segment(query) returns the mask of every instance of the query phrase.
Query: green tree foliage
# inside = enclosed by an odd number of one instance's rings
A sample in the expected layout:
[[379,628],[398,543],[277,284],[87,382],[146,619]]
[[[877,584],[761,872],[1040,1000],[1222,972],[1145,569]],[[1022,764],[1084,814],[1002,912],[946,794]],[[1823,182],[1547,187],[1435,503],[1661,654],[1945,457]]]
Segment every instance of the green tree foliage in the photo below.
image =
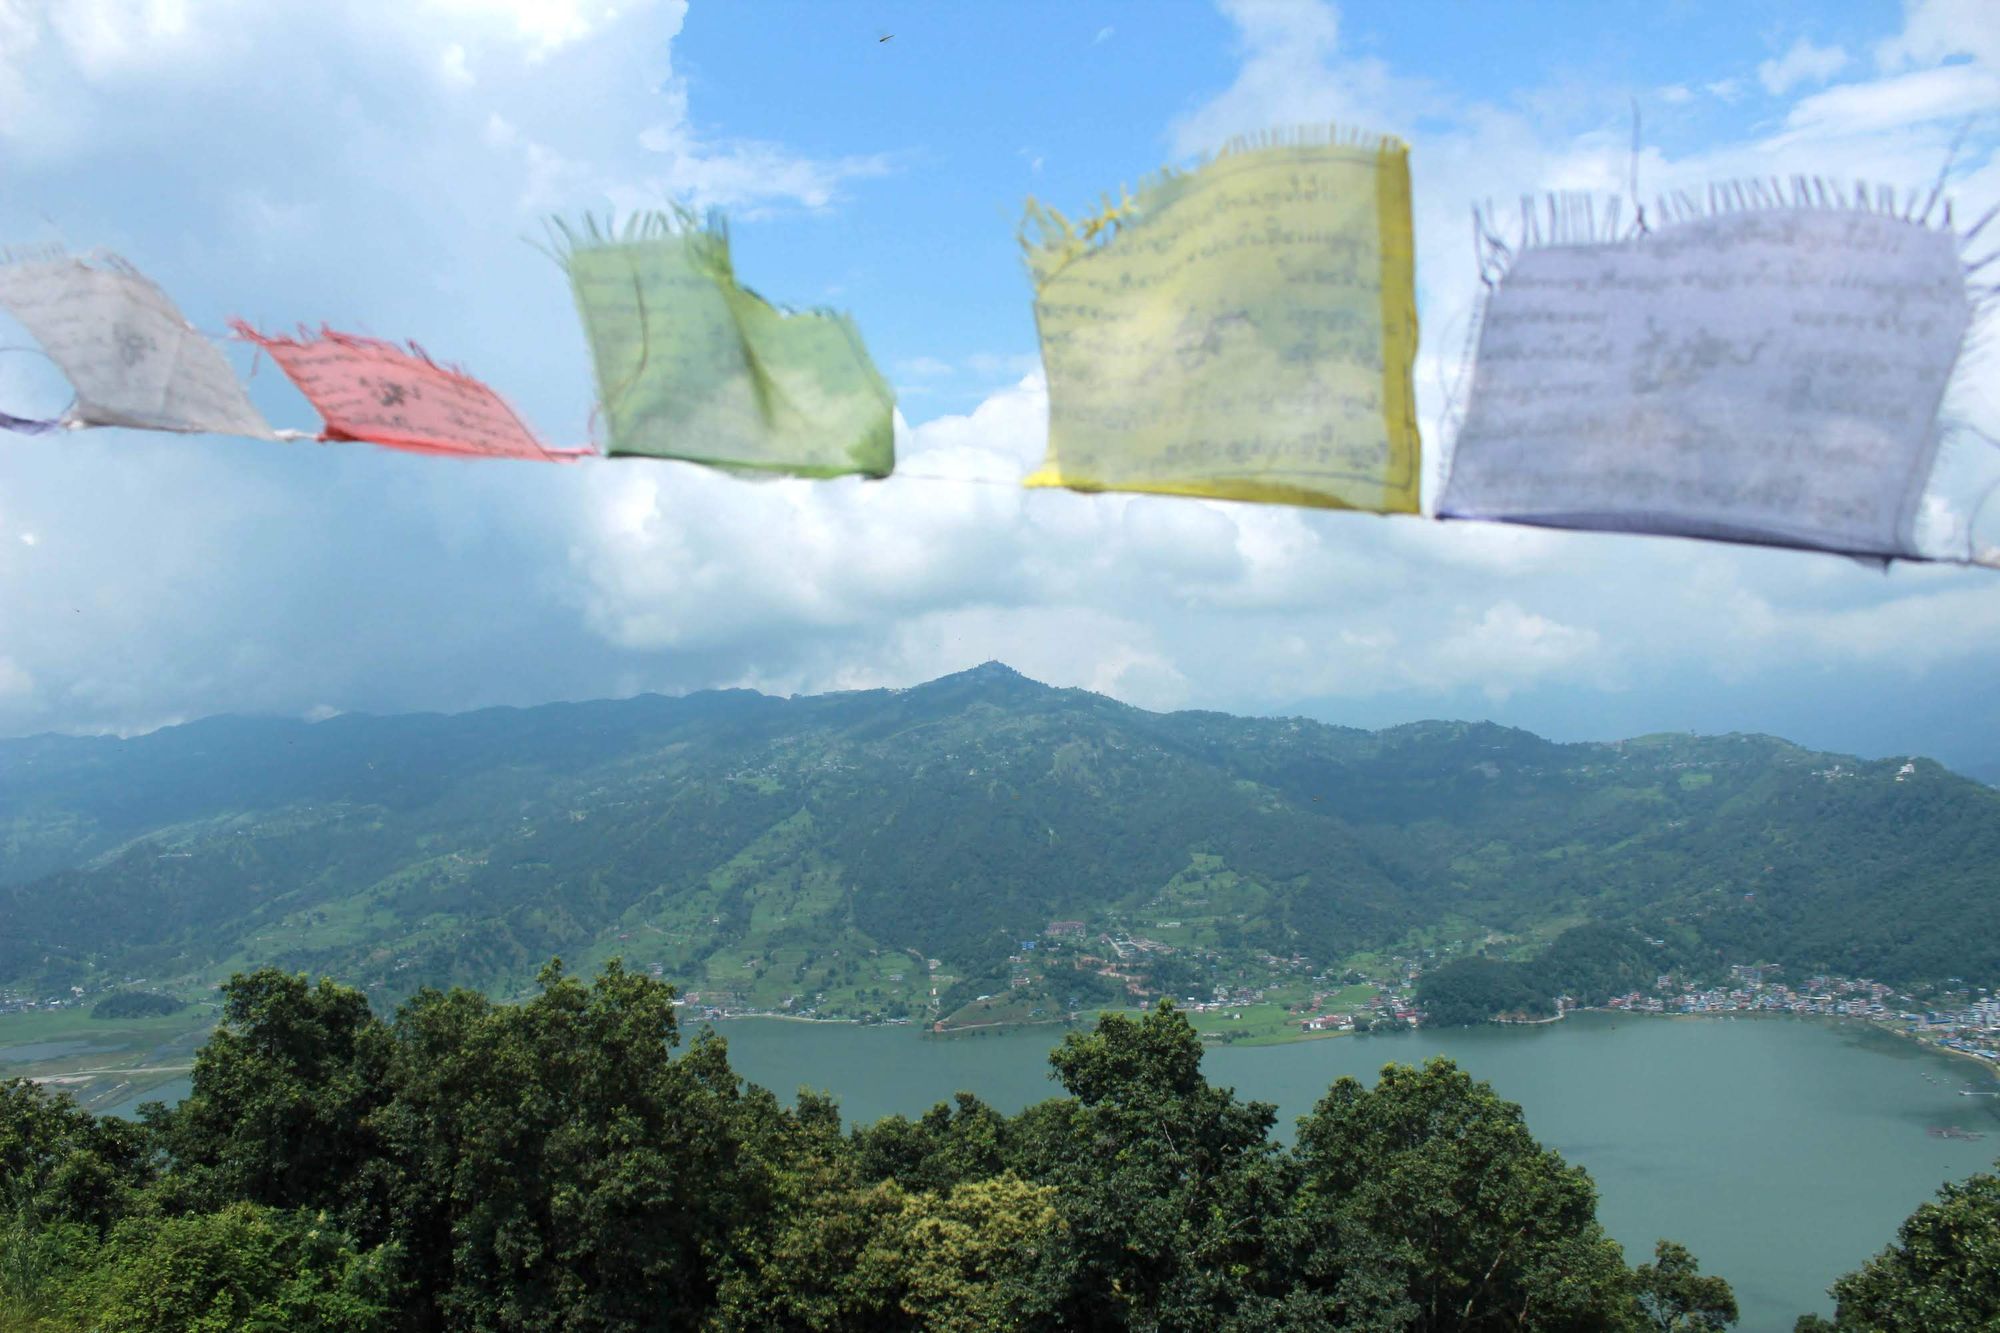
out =
[[[1358,949],[1386,946],[1450,913],[1510,932],[1579,916],[1666,937],[1680,921],[1693,962],[1765,961],[1906,985],[1960,976],[1981,985],[2000,980],[2000,936],[1961,928],[1984,908],[2000,846],[2000,793],[1936,766],[1816,754],[1765,736],[1653,737],[1613,744],[1558,745],[1500,726],[1426,722],[1372,733],[1291,720],[1142,712],[1080,691],[1048,690],[995,665],[912,689],[781,700],[740,691],[443,717],[341,718],[317,725],[219,718],[124,741],[55,737],[0,742],[0,813],[22,853],[0,867],[0,984],[98,983],[123,974],[180,975],[231,955],[350,978],[384,1001],[429,985],[520,986],[550,954],[608,945],[642,918],[664,932],[651,942],[690,984],[710,959],[742,979],[741,958],[794,948],[777,974],[815,991],[860,948],[916,952],[991,993],[1008,954],[1054,919],[1092,920],[1152,899],[1198,859],[1239,898],[1199,927],[1204,939],[1330,963]],[[1577,986],[1621,962],[1615,949],[1578,963]],[[1199,978],[1161,974],[1155,982],[1178,998]],[[173,829],[173,855],[144,835]]]
[[394,1094],[371,1121],[381,1143],[379,1180],[360,1234],[380,1234],[401,1251],[397,1270],[413,1303],[431,1307],[443,1327],[694,1328],[717,1286],[703,1258],[704,1247],[725,1235],[740,1207],[732,1110],[737,1088],[718,1043],[700,1043],[682,1060],[669,1058],[677,1036],[670,988],[612,962],[591,986],[545,968],[542,994],[522,1006],[498,1006],[470,992],[422,993],[397,1016],[386,1080]]
[[212,1207],[239,1200],[277,1208],[340,1208],[379,1148],[369,1121],[388,1099],[389,1036],[362,993],[324,979],[316,983],[269,968],[233,979],[225,989],[222,1022],[197,1055],[189,1095],[161,1121],[165,1146],[181,1166],[172,1184],[192,1204]]
[[1935,1202],[1922,1204],[1903,1224],[1894,1243],[1858,1270],[1839,1279],[1830,1290],[1836,1302],[1836,1317],[1830,1322],[1819,1316],[1803,1316],[1796,1327],[1803,1333],[1819,1330],[1868,1330],[1872,1333],[1985,1333],[2000,1326],[2000,1176],[1982,1172],[1961,1183],[1943,1185]]
[[1283,1211],[1287,1166],[1268,1136],[1276,1111],[1267,1103],[1244,1103],[1202,1078],[1200,1038],[1183,1016],[1164,1002],[1141,1019],[1109,1014],[1090,1033],[1071,1033],[1050,1057],[1055,1073],[1072,1098],[1029,1110],[1017,1127],[1009,1159],[1032,1181],[1053,1186],[1067,1238],[1041,1274],[1066,1327],[1196,1328],[1231,1320],[1253,1294],[1276,1278],[1263,1261],[1263,1223]]
[[138,1126],[120,1120],[95,1117],[77,1108],[67,1097],[22,1079],[0,1083],[0,1208],[32,1225],[59,1223],[77,1225],[102,1235],[127,1209],[131,1192],[145,1183],[149,1175],[145,1136]]
[[1464,1026],[1503,1016],[1546,1017],[1553,1014],[1555,997],[1563,994],[1584,1005],[1598,1005],[1615,995],[1649,987],[1670,959],[1631,928],[1591,924],[1568,929],[1551,942],[1532,962],[1509,962],[1483,957],[1456,960],[1427,972],[1419,984],[1418,1002],[1431,1026]]
[[1637,1298],[1648,1329],[1656,1333],[1719,1333],[1735,1323],[1739,1313],[1732,1290],[1723,1279],[1699,1274],[1697,1261],[1682,1245],[1664,1239],[1657,1242],[1654,1262],[1641,1265],[1634,1274]]
[[1721,1329],[1733,1311],[1726,1283],[1697,1276],[1684,1252],[1663,1243],[1656,1263],[1631,1273],[1596,1222],[1589,1178],[1534,1142],[1514,1107],[1442,1060],[1420,1070],[1389,1066],[1373,1091],[1343,1079],[1301,1126],[1296,1150],[1273,1141],[1274,1110],[1207,1082],[1198,1034],[1170,1004],[1069,1035],[1050,1061],[1065,1094],[1008,1117],[966,1093],[921,1115],[847,1129],[829,1098],[802,1091],[793,1107],[737,1079],[712,1035],[681,1049],[670,987],[611,963],[588,985],[549,964],[533,999],[507,1006],[470,991],[421,991],[383,1023],[351,989],[268,970],[234,979],[184,1106],[135,1126],[92,1118],[57,1097],[18,1083],[0,1094],[0,1184],[19,1205],[0,1243],[0,1329],[56,1333],[307,1328],[369,1333],[511,1330],[892,1333],[1091,1329],[1216,1331]]
[[1479,957],[1455,960],[1425,973],[1419,983],[1417,1002],[1430,1026],[1448,1027],[1475,1024],[1507,1014],[1539,1018],[1552,1015],[1555,994],[1551,981],[1529,965]]
[[23,1328],[38,1327],[40,1318],[57,1305],[79,1254],[89,1253],[127,1210],[150,1174],[143,1131],[128,1122],[91,1117],[64,1097],[23,1080],[0,1083],[0,1329],[8,1329],[8,1315]]
[[1037,1277],[1049,1255],[1067,1242],[1053,1187],[1030,1185],[1010,1173],[959,1185],[945,1194],[927,1193],[907,1197],[862,1254],[856,1273],[865,1287],[896,1293],[896,1309],[904,1327],[946,1333],[998,1333],[1050,1325],[1047,1295]]
[[170,996],[148,992],[125,991],[109,996],[93,1005],[90,1016],[94,1019],[107,1020],[167,1016],[179,1013],[187,1007],[186,1003]]
[[1335,1324],[1346,1327],[1428,1330],[1492,1327],[1526,1330],[1598,1330],[1625,1326],[1632,1319],[1634,1292],[1618,1246],[1595,1221],[1595,1190],[1587,1174],[1533,1140],[1518,1109],[1440,1057],[1420,1069],[1389,1065],[1372,1091],[1350,1078],[1341,1078],[1299,1127],[1300,1213],[1308,1224],[1301,1264]]
[[116,1228],[97,1272],[74,1297],[92,1330],[104,1333],[238,1333],[242,1330],[312,1329],[328,1333],[381,1333],[392,1326],[380,1296],[379,1278],[325,1218],[270,1210],[241,1201],[215,1212],[169,1217],[142,1214]]

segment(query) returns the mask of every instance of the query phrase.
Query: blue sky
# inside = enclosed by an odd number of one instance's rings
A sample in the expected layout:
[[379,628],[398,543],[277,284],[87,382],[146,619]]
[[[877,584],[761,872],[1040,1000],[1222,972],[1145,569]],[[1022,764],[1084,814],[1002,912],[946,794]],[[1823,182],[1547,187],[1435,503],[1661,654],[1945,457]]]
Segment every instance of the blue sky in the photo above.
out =
[[[586,438],[591,396],[583,343],[560,272],[527,242],[547,216],[688,202],[730,214],[740,273],[774,300],[850,308],[899,396],[906,467],[967,482],[749,483],[677,465],[627,462],[556,468],[416,459],[358,446],[274,445],[103,432],[0,445],[0,733],[142,729],[215,712],[443,709],[739,684],[783,692],[909,683],[997,656],[1046,681],[1097,689],[1145,706],[1300,712],[1372,725],[1431,715],[1490,716],[1567,738],[1683,728],[1769,730],[1825,746],[2000,766],[2000,703],[1986,681],[2000,638],[2000,584],[1979,571],[1893,570],[1789,553],[1170,500],[1019,492],[1010,485],[1040,456],[1045,408],[1015,230],[1029,194],[1066,209],[1248,130],[1330,121],[1403,134],[1414,146],[1426,441],[1466,335],[1474,290],[1468,205],[1540,189],[1622,189],[1637,101],[1646,191],[1741,174],[1802,171],[1927,186],[1970,117],[1949,183],[1963,213],[2000,201],[2000,36],[1987,0],[1894,4],[1654,3],[934,3],[621,0],[0,0],[0,241],[117,249],[164,283],[198,325],[319,323],[416,340],[495,383],[555,442]],[[1953,418],[2000,435],[1992,359],[1982,350],[1954,390]],[[63,397],[27,357],[0,354],[0,407],[59,410]],[[309,426],[309,412],[266,363],[252,388],[278,425]],[[1971,476],[1992,451],[1961,446]]]

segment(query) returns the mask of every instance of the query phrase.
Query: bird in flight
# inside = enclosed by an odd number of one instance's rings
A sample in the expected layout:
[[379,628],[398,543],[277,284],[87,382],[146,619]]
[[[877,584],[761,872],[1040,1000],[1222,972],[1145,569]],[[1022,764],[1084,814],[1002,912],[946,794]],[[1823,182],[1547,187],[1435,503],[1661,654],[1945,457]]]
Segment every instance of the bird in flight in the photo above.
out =
[[885,43],[893,38],[894,34],[888,34],[878,38],[878,43]]

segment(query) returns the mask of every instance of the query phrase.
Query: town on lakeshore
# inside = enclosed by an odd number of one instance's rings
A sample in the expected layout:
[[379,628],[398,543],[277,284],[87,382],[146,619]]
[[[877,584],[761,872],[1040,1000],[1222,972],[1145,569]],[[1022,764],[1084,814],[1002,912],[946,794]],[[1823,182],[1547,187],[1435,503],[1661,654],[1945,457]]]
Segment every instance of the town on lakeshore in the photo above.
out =
[[[1209,1040],[1228,1041],[1242,1034],[1280,1040],[1419,1026],[1427,1017],[1416,992],[1426,971],[1465,953],[1459,940],[1390,954],[1357,954],[1338,969],[1324,969],[1305,956],[1250,952],[1230,960],[1207,954],[1202,972],[1223,976],[1202,991],[1190,983],[1178,995],[1161,985],[1163,972],[1193,982],[1199,973],[1182,948],[1158,939],[1121,930],[1090,932],[1082,920],[1056,920],[1009,958],[1005,986],[971,996],[952,1012],[940,1012],[939,1001],[959,980],[938,960],[912,957],[910,968],[929,974],[930,1013],[854,1013],[826,1003],[826,995],[785,995],[774,1007],[747,1002],[741,994],[709,986],[686,990],[677,1000],[685,1018],[700,1021],[757,1017],[904,1024],[920,1020],[935,1034],[1085,1019],[1100,1012],[1168,998],[1192,1016]],[[1760,963],[1730,965],[1724,985],[1661,972],[1652,984],[1586,1007],[1567,995],[1552,996],[1553,1018],[1584,1008],[1659,1015],[1781,1014],[1864,1020],[1938,1047],[2000,1065],[2000,996],[1952,977],[1935,990],[1902,992],[1871,979],[1816,974],[1788,984],[1781,966]],[[146,977],[47,995],[0,989],[0,1015],[88,1010],[109,996],[144,989]],[[1053,979],[1069,980],[1080,972],[1101,979],[1115,994],[1055,998]],[[645,969],[663,977],[660,964]]]
[[[1218,949],[1169,916],[1144,924],[1097,926],[1075,919],[1051,920],[1007,957],[1004,969],[964,977],[944,960],[886,950],[868,951],[871,976],[910,984],[893,996],[874,990],[761,993],[697,982],[675,999],[684,1023],[752,1018],[916,1026],[937,1038],[1092,1022],[1100,1013],[1172,1000],[1210,1044],[1266,1045],[1411,1028],[1442,1019],[1426,1010],[1422,991],[1426,974],[1489,951],[1520,953],[1537,942],[1462,926],[1423,932],[1393,951],[1355,953],[1336,965],[1244,947]],[[1708,977],[1661,971],[1646,985],[1584,1003],[1572,995],[1541,996],[1535,1009],[1497,1017],[1502,1023],[1551,1023],[1579,1010],[1694,1017],[1789,1015],[1861,1023],[1982,1064],[2000,1077],[2000,995],[1953,977],[1936,987],[1901,990],[1871,979],[1824,975],[1792,976],[1774,963],[1739,963]],[[216,1020],[215,981],[158,983],[131,977],[52,993],[0,990],[0,1073],[67,1087],[85,1102],[104,1104],[185,1072],[189,1052]],[[661,962],[640,968],[671,982]]]
[[[1902,991],[1872,979],[1815,974],[1789,984],[1778,964],[1729,965],[1726,984],[1661,972],[1652,983],[1588,1007],[1567,995],[1551,996],[1552,1014],[1544,1019],[1508,1018],[1499,1022],[1552,1021],[1578,1009],[1680,1016],[1789,1015],[1865,1021],[1926,1044],[1993,1063],[2000,1073],[2000,996],[1952,977],[1938,988]],[[1322,968],[1309,958],[1253,952],[1227,962],[1210,953],[1204,961],[1232,974],[1201,992],[1193,988],[1171,997],[1211,1041],[1251,1040],[1257,1044],[1419,1026],[1427,1019],[1417,991],[1425,971],[1464,954],[1466,942],[1453,941],[1402,952],[1357,955],[1336,969]],[[1009,957],[1004,989],[978,993],[950,1013],[932,1010],[926,1027],[939,1035],[1032,1024],[1073,1022],[1114,1006],[1053,998],[1050,980],[1084,968],[1117,986],[1127,1006],[1163,997],[1158,974],[1173,967],[1185,950],[1152,936],[1111,929],[1092,933],[1082,920],[1056,920]],[[822,996],[787,996],[775,1010],[730,1003],[735,997],[696,990],[681,998],[692,1015],[708,1021],[744,1017],[847,1018],[821,1011]],[[934,1004],[956,980],[937,959],[924,959]],[[909,1023],[907,1014],[877,1021]]]

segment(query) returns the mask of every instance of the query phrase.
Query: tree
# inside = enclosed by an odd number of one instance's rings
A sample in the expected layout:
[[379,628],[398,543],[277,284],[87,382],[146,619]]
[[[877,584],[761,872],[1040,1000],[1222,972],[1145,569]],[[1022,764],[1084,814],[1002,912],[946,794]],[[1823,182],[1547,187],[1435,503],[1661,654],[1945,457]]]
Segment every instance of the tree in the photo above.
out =
[[75,1224],[101,1236],[124,1211],[128,1194],[143,1185],[151,1175],[141,1127],[124,1121],[97,1117],[81,1110],[66,1096],[25,1080],[0,1081],[0,1209],[31,1230],[59,1223]]
[[368,1118],[387,1101],[388,1033],[361,992],[323,978],[314,986],[305,977],[266,967],[225,984],[222,1022],[197,1054],[189,1096],[157,1122],[163,1143],[175,1161],[174,1194],[182,1206],[212,1208],[240,1200],[275,1208],[344,1209],[376,1148]]
[[944,1191],[959,1183],[997,1176],[1004,1169],[1010,1121],[969,1093],[960,1092],[950,1104],[937,1104],[915,1122],[896,1114],[853,1131],[857,1170],[865,1180],[893,1179],[910,1190]]
[[1107,1014],[1090,1033],[1071,1033],[1050,1057],[1057,1076],[1074,1098],[1031,1108],[1017,1118],[1008,1153],[1010,1165],[1034,1184],[1051,1186],[1066,1240],[1048,1253],[1039,1278],[1056,1295],[1060,1316],[1067,1326],[1208,1329],[1236,1317],[1275,1277],[1264,1259],[1263,1219],[1283,1215],[1289,1167],[1267,1136],[1276,1111],[1267,1103],[1242,1103],[1202,1078],[1200,1037],[1170,1003],[1163,1003],[1140,1019]]
[[1306,1236],[1293,1260],[1302,1282],[1335,1305],[1331,1315],[1344,1326],[1427,1331],[1491,1326],[1523,1330],[1599,1330],[1629,1327],[1634,1316],[1630,1280],[1618,1247],[1594,1219],[1595,1191],[1586,1173],[1534,1142],[1518,1109],[1440,1057],[1420,1069],[1386,1065],[1373,1092],[1352,1078],[1341,1078],[1299,1127],[1299,1152],[1304,1174],[1297,1201]]
[[[1067,1094],[1005,1117],[971,1096],[849,1132],[831,1098],[801,1090],[794,1107],[736,1079],[721,1041],[706,1033],[681,1052],[671,988],[612,963],[586,985],[555,962],[528,1003],[506,1006],[470,990],[420,992],[383,1025],[354,991],[269,971],[231,982],[225,1024],[200,1054],[191,1104],[138,1126],[97,1119],[30,1085],[0,1086],[0,1181],[17,1211],[0,1222],[0,1329],[324,1328],[349,1333],[511,1330],[896,1333],[1089,1328],[1240,1333],[1640,1330],[1715,1333],[1735,1318],[1731,1291],[1668,1241],[1634,1274],[1596,1222],[1590,1179],[1532,1140],[1517,1108],[1447,1063],[1387,1068],[1374,1091],[1342,1079],[1302,1122],[1295,1153],[1272,1142],[1273,1110],[1206,1081],[1199,1036],[1171,1004],[1069,1035],[1050,1061]],[[1993,1200],[1985,1186],[1946,1199],[1950,1219],[1905,1227],[1905,1245],[1841,1285],[1844,1327],[1918,1327],[1875,1323],[1889,1272],[1938,1269],[1935,1290],[1960,1298],[1990,1279]]]
[[144,1216],[121,1223],[105,1250],[99,1271],[83,1286],[80,1312],[98,1333],[235,1333],[239,1330],[313,1329],[323,1333],[377,1333],[390,1327],[387,1312],[376,1294],[373,1268],[325,1218],[278,1212],[239,1202],[220,1211],[177,1217]]
[[372,1121],[383,1145],[383,1227],[400,1261],[398,1276],[424,1325],[489,1328],[679,1329],[696,1327],[714,1303],[719,1276],[705,1257],[757,1203],[739,1196],[737,1085],[719,1041],[700,1041],[681,1059],[670,1058],[677,1037],[672,988],[613,962],[587,988],[552,962],[540,975],[541,994],[521,1006],[500,1006],[473,992],[424,992],[398,1012],[389,1077],[395,1094]]
[[1922,1204],[1900,1227],[1896,1241],[1858,1270],[1837,1280],[1831,1289],[1837,1313],[1831,1323],[1818,1315],[1801,1317],[1798,1330],[1868,1330],[1883,1333],[1972,1333],[2000,1328],[2000,1176],[1980,1172],[1962,1183],[1948,1183],[1939,1189],[1937,1201]]
[[80,1110],[64,1095],[21,1080],[0,1083],[0,1328],[36,1327],[62,1303],[66,1286],[93,1255],[100,1242],[151,1177],[142,1128],[126,1121],[99,1119]]
[[857,1276],[864,1285],[896,1293],[895,1307],[913,1328],[943,1333],[1001,1333],[1054,1327],[1051,1295],[1034,1279],[1046,1251],[1063,1244],[1062,1225],[1051,1187],[1031,1185],[1010,1173],[961,1185],[944,1195],[930,1193],[907,1196],[860,1257]]
[[1647,1326],[1656,1333],[1719,1333],[1736,1322],[1739,1310],[1729,1284],[1720,1278],[1699,1276],[1697,1262],[1685,1247],[1663,1238],[1656,1243],[1655,1262],[1639,1266],[1634,1275],[1635,1296]]

